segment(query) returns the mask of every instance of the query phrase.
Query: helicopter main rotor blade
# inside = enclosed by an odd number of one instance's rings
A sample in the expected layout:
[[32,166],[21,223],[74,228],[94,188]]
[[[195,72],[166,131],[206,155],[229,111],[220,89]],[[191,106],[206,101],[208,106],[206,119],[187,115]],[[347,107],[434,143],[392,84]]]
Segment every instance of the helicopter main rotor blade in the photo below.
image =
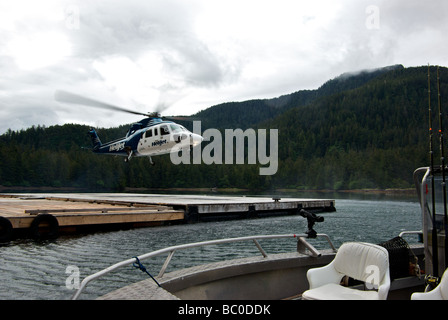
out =
[[199,118],[194,118],[191,116],[162,116],[163,119],[165,119],[173,121],[186,121],[190,122],[195,121],[199,121]]
[[68,92],[60,90],[55,91],[55,99],[60,102],[75,104],[85,105],[99,108],[117,111],[133,114],[147,116],[149,114],[140,112],[127,109],[106,103],[92,99]]

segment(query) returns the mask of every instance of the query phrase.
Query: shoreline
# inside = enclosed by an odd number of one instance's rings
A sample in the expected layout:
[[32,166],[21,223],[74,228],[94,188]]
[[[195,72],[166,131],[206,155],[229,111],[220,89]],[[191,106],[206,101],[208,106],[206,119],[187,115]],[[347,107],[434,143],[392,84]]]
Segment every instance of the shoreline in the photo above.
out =
[[[247,192],[252,193],[299,193],[334,193],[357,194],[365,194],[388,195],[394,196],[395,195],[416,195],[416,191],[415,188],[409,188],[401,189],[397,188],[375,189],[355,189],[343,190],[321,189],[317,190],[311,189],[306,190],[300,189],[279,188],[274,190],[256,190],[237,188],[125,188],[124,192],[134,192],[141,193],[151,191],[155,191],[159,192],[163,191],[168,192],[202,192],[225,193],[243,193]],[[102,190],[91,190],[81,188],[69,187],[21,187],[17,186],[7,187],[0,185],[0,193],[9,192],[25,191],[32,192],[39,192],[43,191],[48,192],[98,192]],[[104,191],[111,192],[110,190],[103,190]]]

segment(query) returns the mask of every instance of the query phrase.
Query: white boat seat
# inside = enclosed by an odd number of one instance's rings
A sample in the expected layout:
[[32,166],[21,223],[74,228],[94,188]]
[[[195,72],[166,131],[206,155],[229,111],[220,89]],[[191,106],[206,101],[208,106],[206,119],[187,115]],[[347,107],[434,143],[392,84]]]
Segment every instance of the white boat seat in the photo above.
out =
[[448,300],[448,269],[446,269],[444,273],[438,286],[432,290],[428,292],[417,292],[412,294],[411,296],[411,300]]
[[[388,252],[385,248],[375,244],[356,242],[349,242],[343,244],[339,249],[333,261],[329,264],[323,267],[308,270],[307,276],[310,288],[302,294],[302,299],[315,300],[386,300],[390,286],[389,256]],[[365,282],[367,288],[373,290],[359,290],[346,287],[339,284],[344,276],[348,276],[354,279]]]

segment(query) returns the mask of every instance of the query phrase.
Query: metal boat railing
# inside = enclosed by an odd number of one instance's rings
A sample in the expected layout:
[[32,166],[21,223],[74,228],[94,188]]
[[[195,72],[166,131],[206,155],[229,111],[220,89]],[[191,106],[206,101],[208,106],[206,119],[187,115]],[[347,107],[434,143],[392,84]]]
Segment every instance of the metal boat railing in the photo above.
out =
[[[247,241],[252,241],[258,249],[265,259],[268,255],[257,240],[273,239],[292,238],[297,238],[297,248],[298,252],[312,256],[317,257],[321,255],[317,249],[307,241],[309,235],[305,234],[284,234],[282,235],[266,235],[252,236],[233,238],[221,239],[185,244],[173,246],[158,250],[122,261],[87,277],[83,279],[78,290],[77,290],[71,299],[76,301],[88,283],[120,268],[157,256],[168,253],[168,255],[158,274],[158,278],[161,278],[164,274],[173,256],[176,251],[199,247],[204,246]],[[327,234],[317,234],[317,237],[325,238],[329,244],[334,253],[337,251]],[[307,248],[309,252],[306,251]]]
[[399,237],[402,237],[406,235],[415,235],[422,236],[423,234],[423,232],[421,231],[402,231],[401,233],[400,231]]

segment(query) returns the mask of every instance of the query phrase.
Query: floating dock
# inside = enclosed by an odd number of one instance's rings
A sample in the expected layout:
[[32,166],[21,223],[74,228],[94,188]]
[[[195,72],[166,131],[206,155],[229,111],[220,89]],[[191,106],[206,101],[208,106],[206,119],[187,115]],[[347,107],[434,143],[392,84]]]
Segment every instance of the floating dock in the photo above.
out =
[[27,234],[37,238],[43,235],[52,235],[59,231],[76,232],[93,229],[151,226],[176,223],[191,223],[215,220],[238,219],[297,214],[302,209],[314,212],[328,212],[335,211],[335,200],[326,200],[268,197],[245,197],[223,196],[152,194],[102,193],[34,194],[0,194],[0,241],[4,242],[14,234]]

